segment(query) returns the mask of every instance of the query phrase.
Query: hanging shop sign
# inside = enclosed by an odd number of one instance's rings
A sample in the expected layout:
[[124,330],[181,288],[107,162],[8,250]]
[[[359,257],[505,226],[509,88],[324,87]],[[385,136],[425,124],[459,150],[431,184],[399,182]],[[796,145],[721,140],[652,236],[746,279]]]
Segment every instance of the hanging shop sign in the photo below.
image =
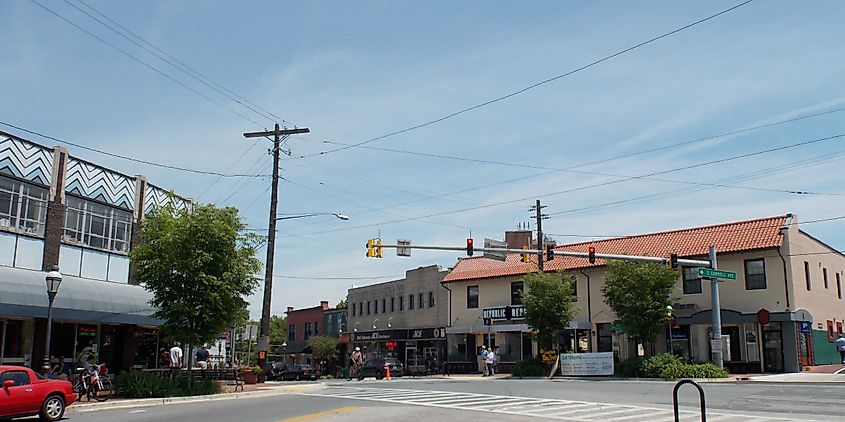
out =
[[381,330],[383,331],[361,332],[353,333],[353,342],[360,342],[371,341],[375,342],[379,341],[402,340],[407,340],[407,330]]
[[444,326],[437,328],[413,329],[408,329],[407,339],[412,340],[416,340],[445,339],[446,335]]
[[483,309],[483,319],[498,320],[508,320],[525,319],[525,308],[521,305],[517,305],[513,306],[506,306],[486,308]]

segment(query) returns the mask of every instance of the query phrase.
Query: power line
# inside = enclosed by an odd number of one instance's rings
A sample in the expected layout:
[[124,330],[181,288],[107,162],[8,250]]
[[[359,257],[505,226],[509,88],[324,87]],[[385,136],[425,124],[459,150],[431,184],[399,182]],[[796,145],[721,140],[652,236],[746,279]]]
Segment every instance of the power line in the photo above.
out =
[[[286,237],[321,234],[332,232],[361,228],[365,228],[416,220],[489,208],[497,206],[527,201],[533,199],[554,196],[566,193],[570,193],[625,182],[634,178],[604,182],[582,186],[549,193],[539,194],[511,200],[485,204],[461,209],[441,212],[410,218],[393,220],[385,222],[365,225],[361,225],[322,231],[306,233],[294,235],[289,235]],[[845,134],[835,135],[764,150],[690,165],[667,170],[650,173],[637,177],[645,177],[676,172],[750,157],[818,143],[840,138],[845,137]]]
[[[92,152],[137,163],[173,170],[191,173],[216,176],[227,178],[259,178],[268,177],[267,175],[257,174],[230,174],[204,170],[195,169],[165,164],[134,158],[86,146],[27,129],[7,122],[0,121],[0,124],[33,135]],[[11,136],[15,135],[0,131],[3,135]]]
[[369,139],[349,146],[345,146],[331,150],[299,157],[304,158],[315,156],[320,156],[367,144],[376,141],[432,125],[471,111],[505,100],[541,86],[569,76],[597,65],[606,61],[690,28],[732,11],[748,4],[755,0],[748,0],[741,3],[696,21],[619,51],[562,74],[555,76],[493,99],[453,112],[438,118],[403,129]]

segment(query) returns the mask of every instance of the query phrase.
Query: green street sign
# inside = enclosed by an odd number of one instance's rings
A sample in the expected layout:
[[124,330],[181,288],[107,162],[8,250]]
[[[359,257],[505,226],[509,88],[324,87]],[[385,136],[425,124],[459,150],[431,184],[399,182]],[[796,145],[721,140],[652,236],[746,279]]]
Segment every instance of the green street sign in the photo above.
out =
[[705,268],[700,268],[698,272],[699,276],[705,278],[710,278],[732,280],[736,280],[736,273],[727,271],[717,270]]

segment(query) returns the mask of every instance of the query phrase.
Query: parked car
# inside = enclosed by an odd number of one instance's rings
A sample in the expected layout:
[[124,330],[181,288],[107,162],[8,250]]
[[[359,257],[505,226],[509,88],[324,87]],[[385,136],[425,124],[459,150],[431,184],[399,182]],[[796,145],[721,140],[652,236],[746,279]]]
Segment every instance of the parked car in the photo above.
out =
[[77,394],[73,391],[71,383],[65,380],[49,380],[29,368],[17,366],[0,366],[0,419],[12,418],[38,415],[45,421],[57,421],[61,419],[67,407],[77,399]]
[[294,380],[298,381],[303,380],[315,380],[319,378],[320,374],[318,370],[307,364],[296,364],[288,366],[281,371],[281,380]]
[[366,362],[363,366],[359,375],[359,379],[372,376],[379,380],[385,377],[386,373],[384,368],[386,363],[390,369],[391,377],[401,377],[404,373],[404,366],[397,358],[387,357],[376,357]]
[[267,364],[267,368],[265,374],[266,380],[270,381],[274,381],[281,380],[281,376],[284,371],[286,367],[284,362],[272,362]]

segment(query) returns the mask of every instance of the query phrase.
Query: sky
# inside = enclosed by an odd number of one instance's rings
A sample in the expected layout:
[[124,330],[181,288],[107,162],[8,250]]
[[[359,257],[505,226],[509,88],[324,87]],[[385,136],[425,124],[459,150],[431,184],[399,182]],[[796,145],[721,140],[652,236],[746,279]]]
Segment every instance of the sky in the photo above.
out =
[[[467,237],[497,239],[527,223],[534,229],[530,208],[539,198],[549,216],[542,229],[560,244],[794,213],[802,229],[837,249],[845,250],[845,218],[804,224],[845,215],[842,166],[845,155],[845,40],[844,2],[753,1],[714,18],[615,56],[622,51],[737,5],[742,1],[677,2],[443,1],[252,1],[4,0],[0,4],[0,129],[51,147],[58,142],[11,128],[8,124],[87,147],[167,165],[228,174],[270,175],[269,141],[243,138],[243,133],[281,125],[310,128],[311,133],[287,138],[280,170],[279,214],[340,213],[351,217],[347,222],[325,215],[278,222],[272,314],[342,300],[348,288],[402,278],[406,270],[429,265],[453,266],[464,253],[414,250],[411,257],[398,257],[388,248],[383,259],[365,258],[367,238],[406,239],[416,244],[461,246]],[[69,146],[70,153],[128,175],[143,174],[152,183],[204,203],[238,207],[245,223],[258,233],[267,233],[270,177],[217,177],[141,164]],[[261,289],[249,300],[252,317],[260,315]]]

